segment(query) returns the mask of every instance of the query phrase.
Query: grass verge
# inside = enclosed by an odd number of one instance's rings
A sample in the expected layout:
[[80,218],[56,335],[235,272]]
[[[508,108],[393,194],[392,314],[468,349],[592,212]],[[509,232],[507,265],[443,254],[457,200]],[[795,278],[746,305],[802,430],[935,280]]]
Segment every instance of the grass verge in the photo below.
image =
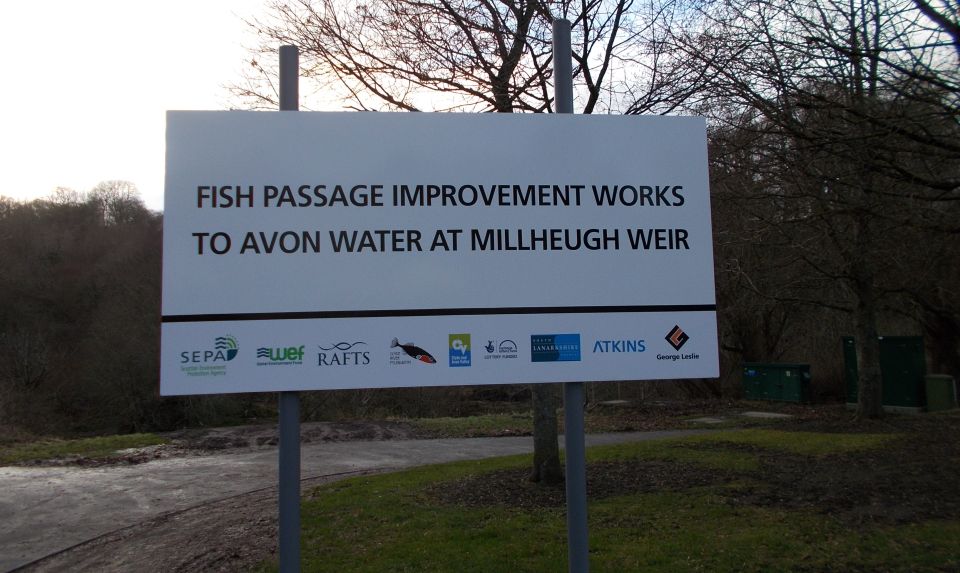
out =
[[516,414],[490,414],[462,417],[422,418],[411,420],[412,424],[432,435],[445,438],[520,435],[528,435],[532,433],[533,425],[532,412]]
[[[804,468],[808,463],[817,465],[817,472],[833,472],[842,477],[850,460],[872,459],[904,440],[895,434],[838,434],[753,429],[674,439],[593,448],[588,451],[588,465],[612,469],[628,477],[615,488],[590,499],[591,568],[595,571],[822,571],[826,570],[949,571],[960,569],[960,518],[928,515],[907,519],[854,521],[849,506],[842,515],[805,498],[803,489],[778,491],[783,482],[767,481],[771,476],[769,464]],[[566,569],[566,529],[563,502],[530,507],[517,503],[516,490],[540,487],[522,483],[530,457],[512,457],[440,465],[334,483],[311,491],[302,508],[302,554],[304,571],[481,571],[486,572],[561,571]],[[638,486],[647,470],[661,481]],[[472,489],[487,487],[493,496],[475,498]],[[778,503],[778,497],[796,497],[804,503]],[[276,563],[263,563],[262,570],[276,571]],[[818,476],[805,475],[808,483],[819,484]]]
[[32,461],[77,456],[87,458],[101,458],[110,456],[119,450],[167,443],[165,439],[153,434],[144,433],[113,436],[109,436],[67,440],[53,439],[48,439],[26,443],[17,443],[0,446],[0,465],[8,465]]

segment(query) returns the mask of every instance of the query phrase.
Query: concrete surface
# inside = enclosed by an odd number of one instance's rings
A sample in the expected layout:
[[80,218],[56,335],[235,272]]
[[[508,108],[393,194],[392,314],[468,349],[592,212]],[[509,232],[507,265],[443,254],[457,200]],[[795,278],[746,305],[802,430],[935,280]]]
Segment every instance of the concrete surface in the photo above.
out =
[[[269,448],[195,457],[161,459],[137,465],[89,468],[73,467],[0,467],[0,571],[9,571],[60,550],[170,511],[185,509],[202,503],[275,485],[277,478],[277,449]],[[419,465],[533,452],[531,437],[412,440],[317,443],[302,444],[301,474],[304,478],[364,470],[399,469]],[[694,434],[698,430],[587,435],[587,446],[647,440]]]

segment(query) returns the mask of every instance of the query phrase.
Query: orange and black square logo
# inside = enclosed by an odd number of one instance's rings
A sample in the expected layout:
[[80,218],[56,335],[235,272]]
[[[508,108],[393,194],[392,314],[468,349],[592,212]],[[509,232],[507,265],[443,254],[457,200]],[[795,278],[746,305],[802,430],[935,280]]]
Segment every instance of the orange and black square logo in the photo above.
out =
[[665,339],[674,349],[679,351],[690,337],[676,324],[666,336]]

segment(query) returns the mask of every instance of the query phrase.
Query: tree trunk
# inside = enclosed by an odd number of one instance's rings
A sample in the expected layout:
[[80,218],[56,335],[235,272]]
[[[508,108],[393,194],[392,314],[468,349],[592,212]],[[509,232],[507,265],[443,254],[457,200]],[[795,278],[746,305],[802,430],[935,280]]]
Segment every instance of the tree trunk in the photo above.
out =
[[558,420],[557,415],[558,399],[557,384],[532,384],[531,389],[533,415],[534,459],[529,481],[548,484],[557,483],[563,481],[563,472],[560,465],[558,439]]
[[854,317],[856,337],[858,377],[858,386],[857,419],[869,418],[873,419],[882,417],[882,389],[877,322],[877,295],[874,280],[875,275],[873,263],[867,256],[868,250],[871,246],[871,222],[862,215],[856,226],[855,242],[857,249],[852,255],[854,259],[851,266],[853,273],[853,292],[855,299]]
[[879,350],[878,332],[876,326],[876,313],[875,302],[868,297],[867,300],[862,299],[858,302],[855,312],[858,379],[858,395],[857,418],[878,418],[882,416],[882,387]]

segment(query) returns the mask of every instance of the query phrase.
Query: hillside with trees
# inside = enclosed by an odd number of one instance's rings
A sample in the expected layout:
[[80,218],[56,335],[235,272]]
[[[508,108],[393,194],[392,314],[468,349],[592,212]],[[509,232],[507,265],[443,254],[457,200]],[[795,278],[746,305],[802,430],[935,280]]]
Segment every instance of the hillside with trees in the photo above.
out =
[[[342,4],[297,0],[273,2],[271,16],[251,23],[264,43],[251,62],[251,76],[232,91],[247,108],[276,109],[274,54],[280,44],[299,45],[304,92],[333,90],[348,108],[363,110],[552,113],[551,18],[564,17],[573,22],[574,81],[577,113],[642,114],[694,113],[708,118],[722,379],[593,386],[590,398],[672,396],[739,397],[741,364],[746,361],[810,363],[817,400],[844,399],[841,336],[856,335],[860,368],[859,415],[880,416],[877,335],[918,335],[924,338],[930,372],[960,375],[960,15],[949,0],[805,0],[787,3],[762,0],[702,2],[607,0],[579,4],[517,0],[475,3],[441,0],[369,0]],[[161,399],[157,393],[162,215],[147,210],[131,184],[114,180],[85,193],[61,190],[45,200],[0,202],[0,425],[38,432],[132,431],[246,419],[271,410],[271,395]],[[503,387],[307,393],[303,399],[306,417],[464,413],[479,399],[527,400],[531,389]],[[550,412],[555,396],[541,395],[538,411]]]

